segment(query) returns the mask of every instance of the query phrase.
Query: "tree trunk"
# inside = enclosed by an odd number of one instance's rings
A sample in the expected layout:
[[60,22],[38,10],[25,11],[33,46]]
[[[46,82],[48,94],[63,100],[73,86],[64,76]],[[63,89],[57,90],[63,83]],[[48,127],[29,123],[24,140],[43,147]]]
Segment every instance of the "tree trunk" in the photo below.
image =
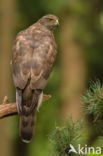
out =
[[[0,7],[1,5],[0,28],[0,101],[1,103],[5,95],[9,95],[8,96],[11,100],[12,94],[12,82],[10,62],[11,56],[11,48],[13,35],[14,19],[14,0],[1,0]],[[0,120],[0,155],[3,156],[7,156],[11,155],[10,150],[11,146],[10,144],[10,140],[8,135],[9,127],[7,119],[3,119],[5,120]]]
[[75,22],[75,16],[73,15],[68,15],[66,14],[63,19],[64,19],[62,24],[61,25],[61,57],[62,75],[62,83],[61,92],[63,105],[62,106],[62,114],[64,119],[70,117],[68,116],[72,116],[74,120],[76,120],[80,118],[82,114],[80,113],[82,112],[81,107],[82,109],[81,102],[81,96],[83,91],[85,87],[86,78],[86,74],[85,63],[83,54],[83,50],[80,44],[79,44],[75,41],[73,37]]

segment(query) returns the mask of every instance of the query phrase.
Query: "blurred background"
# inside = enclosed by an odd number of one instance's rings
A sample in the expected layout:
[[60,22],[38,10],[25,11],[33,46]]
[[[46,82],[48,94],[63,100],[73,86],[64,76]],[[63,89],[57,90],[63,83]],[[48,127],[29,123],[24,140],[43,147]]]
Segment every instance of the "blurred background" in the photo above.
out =
[[103,0],[50,0],[36,0],[0,0],[0,102],[1,104],[5,95],[9,96],[9,101],[11,102],[15,101],[15,89],[13,84],[11,67],[10,65],[10,61],[12,57],[12,48],[13,42],[17,33],[32,24],[45,14],[54,14],[59,17],[60,21],[60,28],[55,30],[55,35],[58,46],[58,53],[56,63],[44,93],[52,95],[52,98],[46,102],[44,102],[37,115],[37,119],[35,133],[33,140],[30,144],[23,144],[20,140],[18,134],[18,124],[19,118],[16,116],[7,118],[0,120],[0,156],[48,156],[51,146],[48,139],[48,135],[52,132],[56,125],[61,125],[71,115],[75,121],[82,117],[81,100],[81,96],[89,86],[89,81],[98,78],[103,82]]

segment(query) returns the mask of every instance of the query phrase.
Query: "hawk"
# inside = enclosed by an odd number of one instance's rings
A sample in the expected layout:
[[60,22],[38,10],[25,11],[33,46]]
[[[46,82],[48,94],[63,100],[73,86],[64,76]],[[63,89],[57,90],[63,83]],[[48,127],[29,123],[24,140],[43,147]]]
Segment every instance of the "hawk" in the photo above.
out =
[[43,94],[43,90],[46,86],[56,58],[57,52],[57,47],[55,39],[53,33],[54,28],[59,25],[59,21],[58,17],[49,14],[49,15],[44,16],[41,18],[35,23],[23,31],[19,32],[16,37],[13,47],[12,67],[13,71],[13,78],[14,84],[16,88],[16,101],[18,113],[20,116],[20,120],[19,133],[22,141],[28,143],[31,141],[33,135],[36,117],[36,113],[38,109],[42,102]]

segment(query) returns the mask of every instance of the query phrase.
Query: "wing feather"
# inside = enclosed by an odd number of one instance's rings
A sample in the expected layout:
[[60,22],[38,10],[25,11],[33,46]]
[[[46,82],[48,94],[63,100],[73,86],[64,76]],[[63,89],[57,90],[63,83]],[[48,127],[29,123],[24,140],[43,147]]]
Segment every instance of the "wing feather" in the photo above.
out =
[[[25,87],[27,83],[28,79],[30,79],[30,85],[31,89],[44,89],[48,81],[48,78],[53,66],[55,60],[56,54],[55,41],[53,44],[53,38],[49,35],[45,36],[41,31],[41,34],[35,31],[35,35],[34,34],[28,34],[28,33],[24,31],[20,33],[17,36],[13,49],[13,63],[12,61],[13,67],[13,77],[16,88],[17,87],[21,89],[25,88]],[[34,37],[35,36],[36,36],[36,38]]]

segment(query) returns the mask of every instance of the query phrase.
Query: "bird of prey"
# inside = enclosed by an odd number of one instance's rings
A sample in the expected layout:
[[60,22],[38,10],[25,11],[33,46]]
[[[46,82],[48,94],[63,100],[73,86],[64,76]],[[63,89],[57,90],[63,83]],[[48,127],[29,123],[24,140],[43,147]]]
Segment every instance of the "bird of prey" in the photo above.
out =
[[16,88],[16,99],[17,109],[20,116],[20,118],[19,133],[22,141],[28,144],[31,140],[33,135],[36,117],[36,113],[38,109],[42,102],[43,94],[43,90],[46,86],[56,58],[57,52],[57,47],[55,39],[53,33],[54,28],[59,25],[59,18],[55,16],[50,14],[45,16],[41,18],[35,23],[23,31],[19,32],[16,37],[13,47],[12,67],[13,71],[13,78],[14,84]]

